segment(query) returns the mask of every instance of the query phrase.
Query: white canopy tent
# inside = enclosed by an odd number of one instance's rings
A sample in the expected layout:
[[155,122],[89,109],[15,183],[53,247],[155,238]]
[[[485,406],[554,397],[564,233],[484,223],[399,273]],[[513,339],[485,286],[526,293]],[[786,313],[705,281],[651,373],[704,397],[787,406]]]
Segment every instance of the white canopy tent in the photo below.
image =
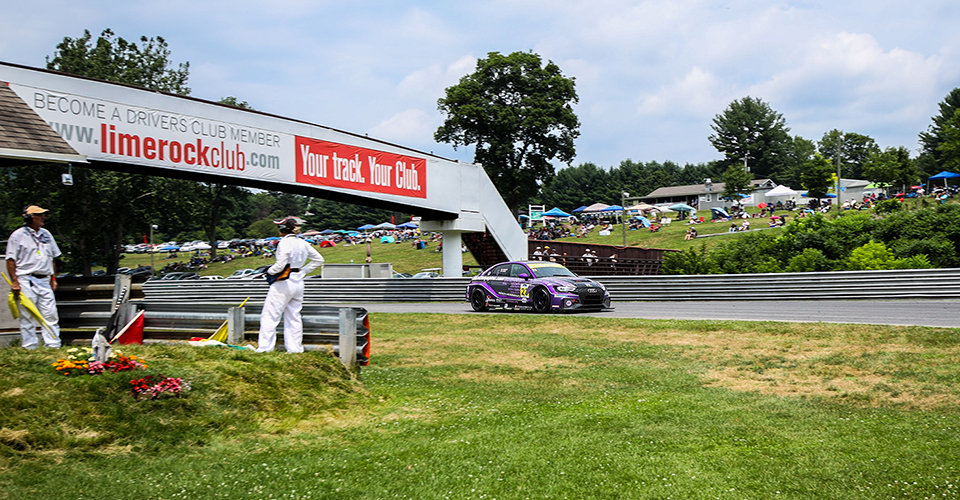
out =
[[784,185],[779,185],[764,194],[767,197],[790,196],[794,196],[798,194],[798,192]]

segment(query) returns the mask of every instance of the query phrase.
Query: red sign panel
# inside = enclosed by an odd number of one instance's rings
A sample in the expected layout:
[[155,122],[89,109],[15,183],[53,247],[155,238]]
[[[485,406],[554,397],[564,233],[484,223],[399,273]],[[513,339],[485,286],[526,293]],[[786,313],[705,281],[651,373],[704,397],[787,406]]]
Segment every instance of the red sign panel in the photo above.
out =
[[297,136],[295,140],[296,148],[296,182],[302,183],[421,198],[426,198],[426,159],[418,158],[307,138]]

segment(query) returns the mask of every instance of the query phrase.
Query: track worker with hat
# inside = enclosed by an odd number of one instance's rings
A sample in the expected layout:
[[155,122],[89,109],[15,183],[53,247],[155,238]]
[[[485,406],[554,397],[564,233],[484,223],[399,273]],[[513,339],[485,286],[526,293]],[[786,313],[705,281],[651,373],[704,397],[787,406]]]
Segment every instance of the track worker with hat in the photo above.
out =
[[283,335],[286,352],[303,352],[302,338],[303,334],[301,311],[304,292],[304,277],[323,263],[324,259],[316,249],[307,242],[297,237],[298,227],[295,219],[288,218],[280,223],[279,231],[283,236],[277,245],[276,256],[276,263],[267,270],[267,280],[271,283],[261,313],[257,352],[268,352],[274,350],[276,342],[276,330],[282,316],[284,322]]
[[30,205],[23,210],[24,226],[14,231],[8,239],[6,250],[6,268],[11,280],[11,290],[16,294],[22,294],[34,303],[49,328],[43,328],[38,320],[20,305],[20,328],[23,348],[34,349],[38,347],[39,340],[35,330],[40,327],[45,346],[58,349],[61,345],[59,332],[58,315],[54,294],[57,286],[54,259],[60,256],[61,252],[51,233],[43,227],[48,210],[35,205]]

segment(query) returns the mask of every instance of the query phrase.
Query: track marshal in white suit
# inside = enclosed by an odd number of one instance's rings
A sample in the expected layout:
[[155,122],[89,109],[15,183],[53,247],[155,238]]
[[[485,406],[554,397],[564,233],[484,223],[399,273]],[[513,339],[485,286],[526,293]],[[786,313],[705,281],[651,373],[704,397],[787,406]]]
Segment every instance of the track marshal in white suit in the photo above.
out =
[[298,229],[296,222],[292,217],[283,221],[279,228],[282,238],[277,245],[276,256],[276,263],[267,270],[268,280],[272,281],[261,313],[257,352],[268,352],[274,350],[277,338],[276,331],[282,316],[284,322],[283,335],[286,352],[303,352],[302,338],[303,333],[301,312],[304,292],[304,278],[324,262],[323,257],[312,245],[296,236]]

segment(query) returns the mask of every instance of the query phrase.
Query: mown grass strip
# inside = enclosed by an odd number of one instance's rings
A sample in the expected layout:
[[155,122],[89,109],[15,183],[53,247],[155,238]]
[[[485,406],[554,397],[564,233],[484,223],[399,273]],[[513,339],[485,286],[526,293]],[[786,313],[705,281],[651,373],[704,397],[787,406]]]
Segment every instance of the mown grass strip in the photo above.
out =
[[[960,358],[960,333],[951,329],[850,325],[665,321],[526,315],[462,316],[374,314],[374,361],[361,375],[363,387],[356,387],[346,372],[324,381],[311,374],[318,359],[284,355],[263,356],[214,350],[145,349],[142,355],[196,374],[210,373],[208,383],[179,404],[210,406],[205,441],[199,442],[161,406],[138,415],[142,419],[164,418],[143,431],[157,446],[77,445],[62,441],[50,450],[4,448],[0,490],[11,498],[46,498],[49,491],[71,491],[75,498],[425,498],[956,498],[960,493],[956,379]],[[14,390],[7,375],[25,368],[15,362],[37,355],[21,352],[0,364],[0,395]],[[0,396],[2,424],[30,425],[31,419],[14,420],[6,409],[11,396]],[[101,415],[71,424],[92,426]],[[183,418],[203,426],[197,416],[184,412]],[[46,375],[31,365],[38,382]]]

